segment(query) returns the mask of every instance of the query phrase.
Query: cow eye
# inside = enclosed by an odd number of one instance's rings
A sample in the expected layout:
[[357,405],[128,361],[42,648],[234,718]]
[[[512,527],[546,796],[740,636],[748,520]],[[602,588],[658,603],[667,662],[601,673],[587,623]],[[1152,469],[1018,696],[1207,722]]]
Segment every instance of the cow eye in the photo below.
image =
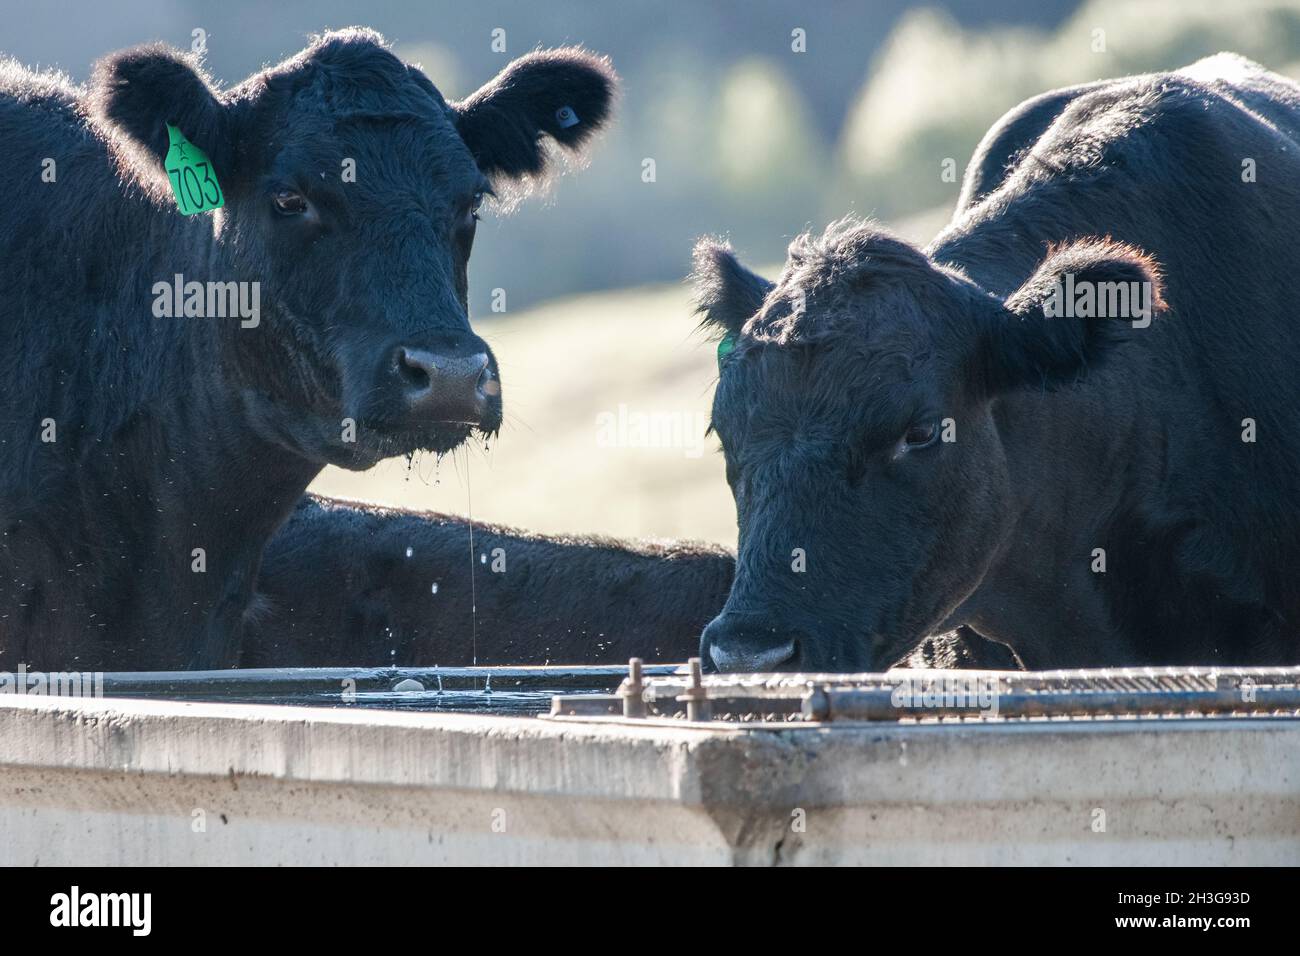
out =
[[279,190],[272,197],[273,204],[277,212],[286,216],[294,216],[304,214],[308,209],[308,201],[301,194],[291,190]]
[[915,424],[908,428],[904,437],[904,444],[910,448],[920,448],[930,445],[938,438],[939,430],[934,422],[922,424]]

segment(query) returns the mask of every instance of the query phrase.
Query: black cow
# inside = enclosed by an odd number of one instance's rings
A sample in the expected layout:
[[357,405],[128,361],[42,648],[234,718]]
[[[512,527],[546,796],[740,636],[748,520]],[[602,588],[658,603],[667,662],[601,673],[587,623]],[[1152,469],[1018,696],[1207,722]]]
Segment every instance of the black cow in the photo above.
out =
[[[0,667],[148,668],[234,665],[264,546],[326,462],[361,469],[384,457],[425,449],[440,453],[500,425],[501,399],[496,362],[467,320],[466,273],[480,203],[494,184],[523,184],[545,172],[548,138],[566,149],[578,148],[606,120],[616,78],[606,61],[576,49],[536,52],[512,62],[497,78],[461,103],[449,103],[420,71],[397,60],[372,31],[350,30],[322,35],[300,54],[219,93],[189,57],[152,45],[102,60],[88,89],[11,65],[0,66],[0,161],[6,171],[0,217]],[[225,204],[214,212],[182,217],[169,193],[169,125],[208,157],[200,188]]]
[[632,655],[653,661],[681,661],[694,654],[700,631],[724,604],[732,578],[735,556],[722,547],[686,542],[626,542],[592,536],[535,534],[434,514],[354,505],[306,496],[267,549],[258,583],[258,610],[250,616],[241,664],[248,667],[395,664],[416,665],[625,664]]
[[739,513],[740,543],[736,580],[725,608],[703,633],[700,651],[722,670],[866,670],[893,661],[927,635],[958,625],[1012,647],[1028,667],[1296,662],[1300,654],[1300,340],[1294,320],[1300,282],[1300,86],[1237,57],[1223,54],[1180,71],[1095,84],[1037,98],[1007,116],[987,137],[969,167],[961,205],[949,226],[923,251],[866,222],[847,221],[797,241],[775,286],[748,272],[718,243],[697,248],[698,289],[705,320],[735,340],[722,365],[713,411]]
[[[250,667],[380,665],[622,664],[635,655],[656,662],[680,662],[695,654],[701,630],[724,605],[736,565],[732,551],[713,545],[676,541],[624,541],[581,535],[547,535],[468,523],[456,517],[337,502],[306,495],[264,552],[254,609],[248,616],[240,664]],[[1019,665],[1002,646],[968,633],[937,636],[908,656],[908,666],[1014,668]]]

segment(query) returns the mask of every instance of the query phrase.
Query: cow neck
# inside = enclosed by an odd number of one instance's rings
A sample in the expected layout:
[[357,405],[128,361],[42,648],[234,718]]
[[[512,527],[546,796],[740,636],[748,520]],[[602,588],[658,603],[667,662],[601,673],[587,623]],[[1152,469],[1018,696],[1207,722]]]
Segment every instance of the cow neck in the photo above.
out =
[[[303,489],[320,466],[311,466],[260,435],[250,422],[230,365],[232,336],[238,335],[239,317],[157,317],[149,313],[145,321],[153,323],[152,336],[160,339],[166,357],[156,374],[156,380],[143,394],[146,411],[159,419],[169,445],[192,463],[191,479],[197,486],[219,491],[223,476],[234,476],[235,482],[253,481],[266,491],[281,491],[302,483]],[[153,245],[158,248],[150,274],[153,282],[172,283],[178,274],[187,282],[226,282],[237,279],[240,274],[221,244],[215,240],[208,216],[182,217],[169,210],[158,213],[165,219],[166,239]],[[267,322],[273,309],[269,302],[263,302],[261,321]]]
[[927,252],[937,262],[958,267],[982,288],[1000,298],[1006,298],[1025,281],[1044,255],[1047,244],[1055,238],[1037,229],[1025,226],[1008,217],[1004,209],[990,216],[987,208],[981,206],[973,209],[938,236]]
[[1086,236],[1108,236],[1131,219],[1133,209],[1143,207],[1142,197],[1122,181],[1096,174],[1091,178],[1013,179],[959,215],[933,241],[927,251],[936,262],[957,265],[986,291],[1005,299],[1027,279],[1042,260],[1050,245]]
[[[159,571],[149,587],[155,594],[168,594],[168,604],[176,609],[178,632],[193,638],[194,644],[174,666],[233,666],[242,615],[249,602],[264,545],[293,508],[320,467],[263,438],[250,422],[225,367],[230,330],[221,323],[238,323],[238,318],[184,317],[157,318],[151,312],[145,315],[166,358],[153,373],[155,379],[139,391],[140,403],[131,419],[142,427],[123,429],[128,448],[147,447],[131,454],[134,478],[119,485],[122,494],[151,503],[154,516],[136,539],[141,551],[135,558],[139,566],[152,565]],[[169,282],[178,273],[187,281],[228,281],[238,274],[214,236],[207,216],[183,218],[164,210],[167,222],[155,225],[164,236],[150,271],[151,282]],[[195,549],[202,549],[205,571],[194,572]],[[123,451],[121,442],[113,441],[114,452]],[[153,611],[168,614],[166,606]]]

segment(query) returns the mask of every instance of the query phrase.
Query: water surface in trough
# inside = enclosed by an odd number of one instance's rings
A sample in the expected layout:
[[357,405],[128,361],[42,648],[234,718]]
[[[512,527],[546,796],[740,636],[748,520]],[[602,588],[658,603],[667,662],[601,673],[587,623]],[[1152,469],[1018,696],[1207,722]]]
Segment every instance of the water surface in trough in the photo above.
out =
[[[254,704],[357,708],[436,712],[463,712],[523,716],[547,713],[555,695],[578,696],[614,693],[628,672],[624,667],[591,666],[528,666],[524,667],[374,668],[293,668],[232,670],[193,672],[123,672],[104,674],[104,696]],[[645,676],[667,676],[677,671],[680,665],[644,665]]]

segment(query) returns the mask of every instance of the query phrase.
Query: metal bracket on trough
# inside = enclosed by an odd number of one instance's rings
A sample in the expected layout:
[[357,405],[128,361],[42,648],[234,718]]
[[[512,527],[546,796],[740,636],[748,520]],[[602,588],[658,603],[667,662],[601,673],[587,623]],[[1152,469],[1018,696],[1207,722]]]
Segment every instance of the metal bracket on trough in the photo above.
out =
[[640,660],[631,660],[626,678],[615,694],[554,696],[550,717],[587,718],[595,717],[656,718],[696,722],[716,720],[773,725],[837,721],[903,722],[1012,720],[1231,717],[1300,717],[1300,667],[1270,668],[1170,667],[1048,671],[900,670],[871,674],[765,674],[701,676],[699,659],[690,660],[687,671],[648,677]]

